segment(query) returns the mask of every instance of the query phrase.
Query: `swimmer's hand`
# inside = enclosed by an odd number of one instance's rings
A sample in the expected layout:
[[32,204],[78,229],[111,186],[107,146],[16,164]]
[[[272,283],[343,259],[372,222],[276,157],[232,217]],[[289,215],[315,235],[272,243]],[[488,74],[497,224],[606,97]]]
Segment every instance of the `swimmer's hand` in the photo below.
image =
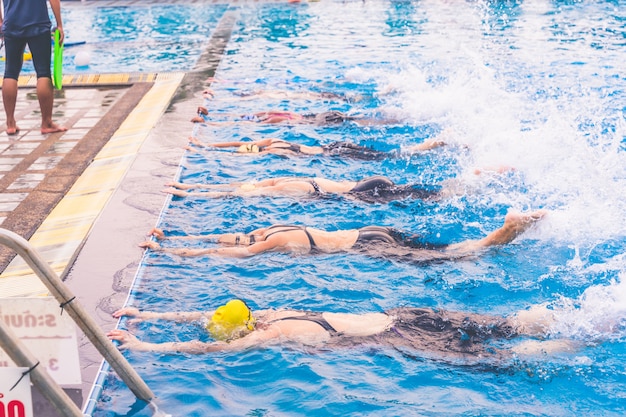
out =
[[115,318],[119,318],[124,316],[129,317],[141,318],[141,313],[138,308],[134,307],[124,307],[114,312],[112,315]]
[[207,99],[213,99],[215,96],[214,91],[210,89],[205,89],[202,94],[203,94],[203,97]]
[[124,350],[128,349],[131,350],[149,350],[144,347],[144,343],[140,341],[137,337],[126,331],[122,330],[115,329],[107,333],[107,337],[112,340],[120,342],[119,349]]
[[161,249],[161,247],[158,242],[152,241],[145,241],[141,243],[140,242],[139,247],[144,248],[145,248],[157,251]]
[[205,144],[198,139],[192,136],[188,138],[188,140],[190,144],[202,147],[205,147]]
[[115,318],[126,317],[132,317],[132,319],[128,320],[128,324],[135,324],[139,322],[143,321],[143,319],[147,318],[138,308],[134,307],[125,307],[115,311],[111,316]]
[[158,240],[163,240],[168,238],[165,235],[163,230],[155,227],[156,228],[153,228],[149,231],[148,236],[150,236],[154,237]]
[[173,187],[184,190],[190,189],[195,187],[191,184],[184,184],[179,182],[173,181],[169,181],[171,182],[167,182],[165,185],[169,187]]
[[161,191],[164,193],[165,193],[180,197],[185,197],[189,195],[190,194],[186,191],[171,187],[172,188],[168,188]]

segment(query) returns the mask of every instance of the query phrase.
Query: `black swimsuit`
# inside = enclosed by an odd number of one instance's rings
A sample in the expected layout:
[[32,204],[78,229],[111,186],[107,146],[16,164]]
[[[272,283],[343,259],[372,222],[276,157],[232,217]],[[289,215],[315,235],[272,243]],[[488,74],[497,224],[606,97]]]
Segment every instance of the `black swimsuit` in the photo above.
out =
[[416,249],[430,249],[441,250],[446,248],[447,244],[439,244],[425,241],[422,236],[418,235],[407,236],[407,235],[391,227],[377,226],[367,226],[359,229],[358,228],[359,234],[354,246],[371,247],[372,242],[383,242],[394,245]]
[[410,197],[411,198],[426,200],[437,197],[441,189],[439,186],[432,186],[418,184],[402,185],[397,185],[385,176],[373,176],[359,181],[355,186],[348,194],[361,200],[368,202],[386,202]]
[[[291,143],[287,141],[281,140],[275,140],[270,143],[270,145],[259,147],[259,151],[261,151],[265,150],[269,148],[272,149],[282,149],[294,152],[295,153],[301,153],[301,146],[297,144]],[[285,146],[274,146],[279,144],[282,145],[287,145]]]
[[280,228],[280,229],[265,235],[265,240],[271,236],[271,235],[283,232],[299,230],[303,231],[307,237],[310,245],[310,250],[312,251],[317,248],[317,246],[313,238],[305,226],[285,225],[274,225],[267,228],[267,230],[275,229]]
[[334,338],[332,344],[336,346],[352,346],[362,344],[368,344],[389,346],[411,355],[421,354],[440,360],[454,360],[459,359],[479,361],[483,358],[490,357],[507,358],[509,354],[503,347],[504,342],[519,336],[516,326],[509,320],[503,317],[434,310],[425,308],[410,308],[406,307],[385,311],[387,315],[394,317],[393,325],[386,331],[370,336],[362,336]]
[[322,313],[316,312],[304,312],[304,315],[301,316],[287,317],[282,318],[271,321],[270,323],[278,321],[295,320],[307,321],[315,323],[320,326],[329,333],[331,337],[342,335],[324,318]]
[[347,142],[334,142],[330,144],[322,146],[325,155],[351,158],[361,160],[383,160],[389,158],[392,154],[376,150],[368,147],[362,146]]

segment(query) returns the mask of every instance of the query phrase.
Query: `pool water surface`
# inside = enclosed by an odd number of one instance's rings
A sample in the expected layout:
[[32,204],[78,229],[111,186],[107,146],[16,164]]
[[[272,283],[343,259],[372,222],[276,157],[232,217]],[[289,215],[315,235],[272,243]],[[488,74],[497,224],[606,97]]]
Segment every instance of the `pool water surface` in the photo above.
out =
[[[212,87],[215,98],[204,101],[212,121],[230,121],[237,115],[272,109],[314,113],[332,109],[366,117],[395,120],[399,123],[362,126],[352,123],[329,127],[243,123],[192,126],[180,139],[183,146],[190,133],[206,143],[274,137],[309,145],[348,141],[391,152],[445,134],[446,147],[373,162],[321,157],[248,156],[222,150],[187,153],[180,169],[180,182],[226,183],[292,175],[325,177],[337,180],[384,175],[398,183],[453,184],[456,194],[438,202],[407,200],[370,204],[345,198],[172,198],[163,210],[158,226],[175,235],[247,231],[274,224],[302,224],[328,230],[346,229],[378,224],[420,234],[439,244],[479,238],[501,226],[508,210],[549,209],[548,217],[509,245],[492,248],[475,257],[419,265],[356,254],[321,254],[298,256],[274,252],[244,259],[207,257],[189,258],[147,251],[128,304],[150,311],[192,311],[213,309],[235,296],[246,300],[253,309],[278,308],[357,313],[378,312],[401,306],[427,307],[505,316],[535,304],[550,302],[560,317],[550,336],[580,341],[580,350],[479,365],[438,361],[418,352],[368,347],[319,352],[297,345],[198,355],[129,352],[125,354],[156,394],[161,411],[178,416],[372,415],[389,416],[445,415],[620,416],[626,412],[625,322],[626,298],[626,140],[624,59],[626,7],[625,2],[422,2],[382,1],[333,1],[296,4],[246,4],[228,7],[239,15]],[[156,343],[211,339],[200,323],[146,322],[132,325],[122,320],[140,339]],[[130,391],[110,372],[93,416],[153,415],[147,407],[138,407]],[[251,97],[256,91],[334,92],[345,98],[305,99]],[[188,241],[164,241],[167,247],[199,247]],[[222,6],[206,6],[206,13],[218,18]],[[500,174],[490,167],[502,166],[515,168]],[[102,25],[115,28],[119,15]],[[185,34],[177,42],[188,43]]]

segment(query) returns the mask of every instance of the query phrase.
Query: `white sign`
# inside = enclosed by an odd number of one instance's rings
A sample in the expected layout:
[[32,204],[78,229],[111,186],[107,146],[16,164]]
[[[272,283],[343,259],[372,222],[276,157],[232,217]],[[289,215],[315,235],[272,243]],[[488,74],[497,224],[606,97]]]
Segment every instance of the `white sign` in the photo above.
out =
[[[73,320],[66,314],[61,314],[61,309],[58,302],[52,297],[42,298],[0,298],[0,318],[24,344],[35,358],[40,362],[40,366],[45,366],[51,377],[60,385],[81,384],[81,379],[76,332]],[[0,367],[15,366],[14,362],[0,347]]]
[[22,374],[28,371],[28,368],[0,368],[0,416],[13,417],[34,417],[32,403],[30,377],[28,373]]

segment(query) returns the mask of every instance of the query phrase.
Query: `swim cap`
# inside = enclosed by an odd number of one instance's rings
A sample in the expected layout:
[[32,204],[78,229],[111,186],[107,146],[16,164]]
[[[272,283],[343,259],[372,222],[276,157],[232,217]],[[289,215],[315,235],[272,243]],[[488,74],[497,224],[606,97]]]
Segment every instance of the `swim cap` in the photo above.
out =
[[256,319],[252,316],[251,311],[244,301],[235,298],[224,305],[217,308],[212,317],[211,322],[206,326],[213,337],[218,340],[229,340],[237,337],[239,332],[247,330],[254,330]]
[[258,153],[259,151],[259,147],[255,144],[245,144],[238,147],[237,152],[242,153]]

